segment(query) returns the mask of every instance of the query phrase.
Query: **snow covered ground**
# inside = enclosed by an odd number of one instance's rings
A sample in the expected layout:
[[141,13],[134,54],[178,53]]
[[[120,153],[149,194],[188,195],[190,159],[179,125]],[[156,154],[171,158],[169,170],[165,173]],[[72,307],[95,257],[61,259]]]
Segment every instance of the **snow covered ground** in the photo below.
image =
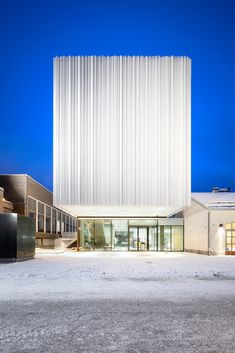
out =
[[235,326],[235,257],[211,257],[193,254],[181,253],[71,253],[37,254],[35,260],[25,262],[0,265],[0,353],[7,353],[68,353],[110,353],[235,353],[235,342],[234,338]]
[[32,299],[46,299],[50,298],[55,299],[102,298],[171,298],[175,300],[189,300],[194,296],[230,296],[235,294],[235,257],[226,256],[220,257],[211,257],[202,255],[183,253],[108,253],[90,252],[82,253],[69,252],[57,254],[37,254],[35,260],[17,263],[0,265],[0,299],[22,299],[26,297]]

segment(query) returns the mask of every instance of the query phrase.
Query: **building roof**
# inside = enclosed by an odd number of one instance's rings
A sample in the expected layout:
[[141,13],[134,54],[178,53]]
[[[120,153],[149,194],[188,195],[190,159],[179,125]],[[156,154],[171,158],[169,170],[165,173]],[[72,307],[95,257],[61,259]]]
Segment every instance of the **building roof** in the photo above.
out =
[[14,173],[16,174],[0,174],[0,176],[7,176],[11,177],[12,175],[12,177],[23,176],[30,178],[33,182],[37,183],[38,185],[46,190],[51,193],[53,192],[51,190],[47,188],[43,185],[28,174],[18,173]]
[[192,193],[192,200],[193,200],[205,207],[211,209],[235,209],[235,193],[233,192],[202,192],[200,193]]

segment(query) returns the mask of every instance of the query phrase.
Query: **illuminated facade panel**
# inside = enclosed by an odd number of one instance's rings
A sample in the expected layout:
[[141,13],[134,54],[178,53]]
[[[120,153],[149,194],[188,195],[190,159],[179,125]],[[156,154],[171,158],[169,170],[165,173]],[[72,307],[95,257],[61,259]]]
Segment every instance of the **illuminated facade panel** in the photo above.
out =
[[78,56],[76,57],[55,57],[54,62],[54,204],[75,214],[82,216],[166,216],[190,204],[191,180],[191,125],[191,61],[188,57],[130,56]]

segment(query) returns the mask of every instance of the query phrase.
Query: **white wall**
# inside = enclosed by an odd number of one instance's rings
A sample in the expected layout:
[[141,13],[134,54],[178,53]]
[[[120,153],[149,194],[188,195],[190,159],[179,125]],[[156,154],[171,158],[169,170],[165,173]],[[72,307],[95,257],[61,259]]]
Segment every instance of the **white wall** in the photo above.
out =
[[[235,222],[235,210],[211,210],[210,213],[210,243],[209,245],[210,249],[210,253],[213,254],[221,255],[225,254],[225,224],[228,223]],[[219,227],[220,224],[223,224],[223,227]]]
[[192,199],[191,207],[187,208],[184,212],[184,247],[186,251],[191,251],[204,253],[208,253],[208,210],[203,207],[194,201]]
[[[184,212],[184,240],[185,242],[184,246],[186,251],[205,252],[203,253],[209,252],[210,255],[225,255],[225,224],[228,223],[235,222],[235,210],[207,209],[202,206],[196,202],[192,200],[191,207],[187,208]],[[208,229],[209,231],[209,245],[208,242]],[[220,227],[220,224],[223,224],[223,227]]]
[[190,146],[191,124],[191,59],[184,57],[117,57],[119,56],[107,57],[83,56],[85,57],[58,57],[54,59],[54,201],[55,205],[74,212],[74,205],[79,215],[96,213],[104,206],[108,215],[108,208],[113,206],[144,207],[145,212],[150,205],[152,214],[161,216],[155,207],[164,207],[173,206],[178,209],[190,204],[191,170],[191,150]]

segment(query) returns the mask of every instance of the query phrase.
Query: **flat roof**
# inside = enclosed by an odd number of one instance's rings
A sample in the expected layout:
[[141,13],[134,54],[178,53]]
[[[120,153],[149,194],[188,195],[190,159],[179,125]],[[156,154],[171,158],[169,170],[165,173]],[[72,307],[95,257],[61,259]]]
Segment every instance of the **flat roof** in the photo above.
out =
[[14,174],[0,174],[0,176],[11,176],[15,177],[20,176],[25,176],[27,179],[27,177],[31,179],[31,180],[39,185],[46,190],[51,193],[53,193],[52,191],[47,188],[43,185],[28,174],[21,173],[18,173]]
[[196,201],[197,202],[207,208],[214,209],[235,209],[235,192],[199,192],[197,193],[192,193],[192,200]]

